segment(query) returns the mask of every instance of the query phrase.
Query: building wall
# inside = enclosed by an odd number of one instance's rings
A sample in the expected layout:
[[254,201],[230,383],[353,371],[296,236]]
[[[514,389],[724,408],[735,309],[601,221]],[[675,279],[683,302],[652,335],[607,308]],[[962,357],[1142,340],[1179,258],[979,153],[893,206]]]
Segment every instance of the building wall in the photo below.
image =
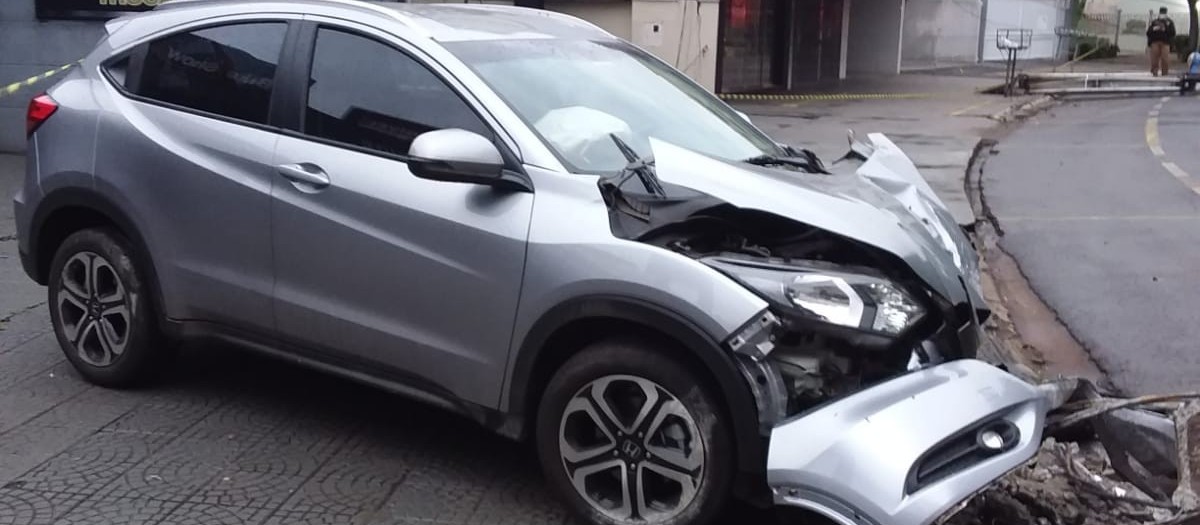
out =
[[675,67],[711,91],[715,89],[716,69],[717,30],[719,21],[719,5],[716,0],[632,0],[631,35],[630,41]]
[[899,73],[901,53],[901,31],[905,14],[904,0],[848,0],[852,3],[849,8],[850,12],[846,66],[847,76],[893,75]]
[[546,9],[571,15],[588,21],[621,38],[632,39],[632,15],[633,9],[631,1],[596,0],[589,2],[583,2],[576,0],[548,0],[544,3]]
[[1003,60],[1007,55],[996,47],[997,31],[1009,29],[1024,29],[1032,31],[1032,44],[1030,48],[1017,54],[1020,59],[1039,58],[1054,58],[1059,55],[1060,39],[1054,30],[1058,27],[1064,27],[1068,19],[1069,4],[1068,0],[989,0],[987,11],[987,27],[983,36],[983,60]]
[[975,63],[980,59],[978,49],[980,34],[980,26],[983,0],[908,0],[906,5],[903,30],[902,69],[914,69],[952,64]]
[[[35,17],[33,0],[0,0],[0,86],[20,81],[77,60],[91,50],[104,34],[103,24],[94,22],[58,21],[38,22]],[[24,151],[25,145],[24,118],[28,102],[39,90],[45,88],[44,84],[30,88],[26,87],[12,95],[0,97],[0,151],[9,152]]]

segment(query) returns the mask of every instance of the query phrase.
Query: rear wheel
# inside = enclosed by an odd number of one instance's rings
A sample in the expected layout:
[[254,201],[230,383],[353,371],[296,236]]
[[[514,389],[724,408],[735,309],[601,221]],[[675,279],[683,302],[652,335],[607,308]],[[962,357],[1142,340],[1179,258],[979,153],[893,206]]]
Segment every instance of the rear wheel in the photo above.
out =
[[728,497],[732,474],[732,442],[711,390],[694,368],[640,341],[614,341],[595,344],[568,360],[553,377],[540,403],[537,425],[538,452],[548,482],[569,504],[576,513],[591,523],[608,524],[698,525],[710,522],[719,514]]
[[59,343],[67,358],[85,379],[98,385],[110,387],[128,387],[149,379],[170,352],[156,330],[154,313],[147,295],[144,274],[136,265],[128,241],[116,231],[108,228],[94,228],[79,231],[69,236],[58,248],[51,267],[48,291],[52,323]]

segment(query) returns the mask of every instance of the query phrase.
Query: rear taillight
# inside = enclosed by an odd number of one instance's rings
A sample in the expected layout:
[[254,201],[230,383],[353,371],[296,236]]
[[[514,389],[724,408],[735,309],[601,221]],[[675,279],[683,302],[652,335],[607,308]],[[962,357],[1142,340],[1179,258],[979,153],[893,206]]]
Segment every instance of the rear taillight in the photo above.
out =
[[31,137],[38,128],[56,112],[59,106],[49,95],[43,93],[33,98],[29,105],[27,113],[27,137]]

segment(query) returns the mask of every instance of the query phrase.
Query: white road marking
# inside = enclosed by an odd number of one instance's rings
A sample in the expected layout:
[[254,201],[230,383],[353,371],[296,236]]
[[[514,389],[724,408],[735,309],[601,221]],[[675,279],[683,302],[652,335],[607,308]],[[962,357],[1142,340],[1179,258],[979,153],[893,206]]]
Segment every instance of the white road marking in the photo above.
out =
[[1145,132],[1147,145],[1153,154],[1157,157],[1164,157],[1165,153],[1161,145],[1158,132],[1158,118],[1152,117],[1147,120]]
[[1165,169],[1178,179],[1186,183],[1190,177],[1189,174],[1173,162],[1165,161],[1162,164]]
[[1200,214],[1195,215],[1142,215],[1120,216],[1101,216],[1097,215],[1083,216],[1039,217],[1028,216],[996,217],[1001,222],[1073,222],[1096,221],[1200,221]]
[[1194,192],[1200,196],[1200,179],[1192,178],[1188,172],[1172,161],[1166,160],[1166,155],[1161,143],[1159,132],[1159,115],[1164,104],[1169,101],[1171,97],[1163,97],[1159,104],[1150,113],[1145,126],[1145,140],[1151,152],[1160,162],[1164,169]]

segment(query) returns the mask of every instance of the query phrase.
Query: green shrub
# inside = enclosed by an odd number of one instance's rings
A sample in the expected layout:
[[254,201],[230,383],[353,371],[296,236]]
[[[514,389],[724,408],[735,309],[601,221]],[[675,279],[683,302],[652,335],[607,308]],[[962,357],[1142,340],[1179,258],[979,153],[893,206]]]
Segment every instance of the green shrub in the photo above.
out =
[[1114,44],[1111,40],[1104,38],[1098,38],[1093,36],[1080,38],[1077,43],[1077,57],[1085,57],[1084,60],[1113,58],[1119,55],[1120,50],[1118,45]]
[[1181,61],[1186,61],[1192,50],[1190,47],[1190,36],[1187,34],[1177,34],[1172,43],[1172,50]]
[[1095,47],[1095,43],[1086,40],[1078,43],[1076,52],[1076,56],[1080,57],[1088,55]]

